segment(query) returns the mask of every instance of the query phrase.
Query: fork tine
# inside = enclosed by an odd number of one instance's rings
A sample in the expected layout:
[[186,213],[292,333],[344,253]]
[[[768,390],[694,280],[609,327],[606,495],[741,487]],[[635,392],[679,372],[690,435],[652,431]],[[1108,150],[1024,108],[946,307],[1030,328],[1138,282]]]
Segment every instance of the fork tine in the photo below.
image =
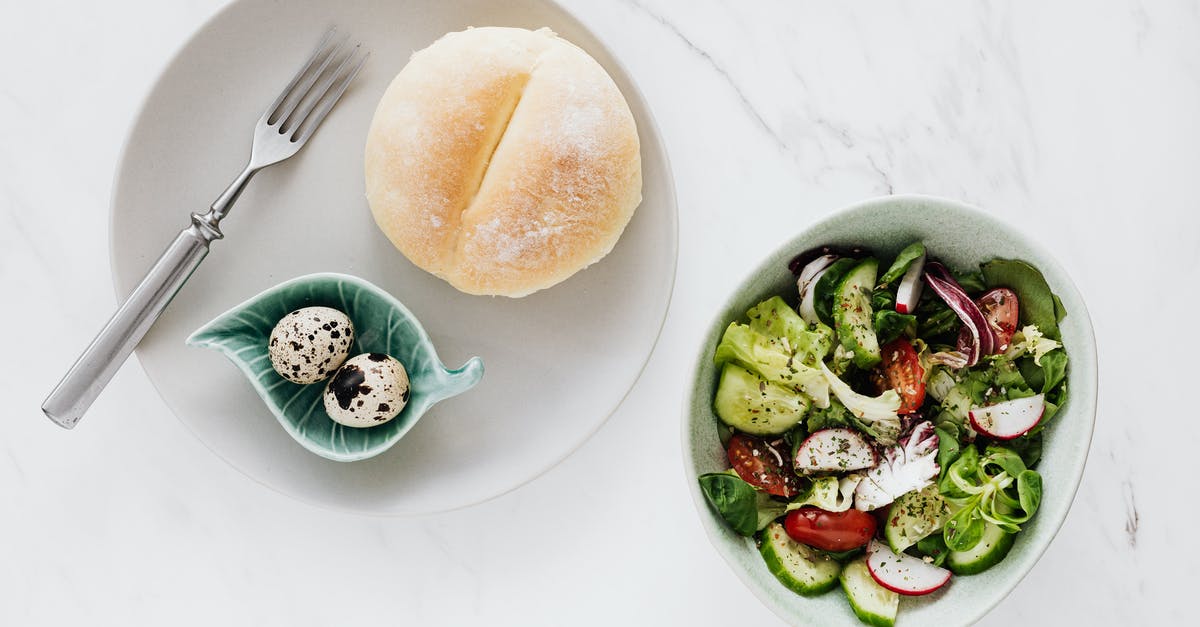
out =
[[[297,128],[300,132],[294,137],[294,141],[305,142],[316,130],[333,107],[339,100],[365,64],[370,55],[370,51],[366,51],[358,62],[345,76],[338,85],[333,88],[327,95],[323,95],[321,106]],[[353,57],[360,46],[356,46],[347,60]]]
[[280,123],[279,132],[284,133],[293,129],[302,118],[296,118],[292,115],[309,94],[313,85],[326,71],[330,65],[341,53],[343,47],[350,37],[346,36],[341,39],[325,56],[319,67],[313,71],[307,72],[304,79],[297,85],[291,89],[272,118],[272,123]]
[[[327,74],[320,84],[313,89],[314,98],[292,116],[296,121],[295,125],[289,124],[291,130],[298,130],[302,127],[309,129],[315,128],[340,97],[365,62],[370,53],[365,54],[351,70],[344,72],[350,63],[354,60],[361,48],[361,44],[357,44],[345,57],[335,70]],[[301,140],[301,133],[295,133],[292,140]],[[307,124],[309,117],[313,118],[313,124]],[[311,133],[305,133],[302,138],[306,139]],[[318,115],[311,115],[315,109]],[[340,80],[335,88],[333,84]]]
[[259,123],[267,124],[279,118],[272,115],[292,92],[294,87],[308,74],[323,53],[327,51],[327,46],[336,32],[336,27],[330,27],[323,36],[316,49],[299,72],[295,75],[266,110]]

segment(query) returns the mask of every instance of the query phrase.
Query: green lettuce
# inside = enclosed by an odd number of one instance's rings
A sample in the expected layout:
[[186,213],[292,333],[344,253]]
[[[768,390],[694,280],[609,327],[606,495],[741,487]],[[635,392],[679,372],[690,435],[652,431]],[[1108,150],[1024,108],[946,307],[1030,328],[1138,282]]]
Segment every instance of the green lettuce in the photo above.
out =
[[840,379],[822,363],[820,367],[832,392],[853,417],[860,421],[879,443],[885,445],[895,444],[900,433],[901,422],[897,412],[901,404],[900,396],[893,390],[888,390],[875,398],[857,393],[850,386]]
[[785,348],[789,350],[805,365],[814,366],[828,354],[833,345],[833,329],[823,324],[817,324],[810,330],[808,324],[781,298],[777,296],[760,303],[747,312],[750,329],[769,337],[787,339]]
[[822,373],[815,365],[820,364],[832,346],[832,330],[820,323],[812,329],[780,298],[775,297],[757,305],[748,312],[750,324],[730,323],[715,351],[714,362],[718,364],[734,363],[768,381],[803,394],[810,398],[817,407],[826,407],[829,402],[829,386]]
[[831,512],[840,512],[848,510],[853,502],[853,494],[861,475],[851,475],[841,478],[832,476],[820,477],[813,479],[808,490],[803,494],[796,498],[786,506],[786,511],[791,511],[809,505]]
[[1050,352],[1061,348],[1062,344],[1056,340],[1046,337],[1036,326],[1031,324],[1024,327],[1013,335],[1010,348],[1005,352],[1005,357],[1012,359],[1025,355],[1031,355],[1036,365],[1041,366],[1041,359]]

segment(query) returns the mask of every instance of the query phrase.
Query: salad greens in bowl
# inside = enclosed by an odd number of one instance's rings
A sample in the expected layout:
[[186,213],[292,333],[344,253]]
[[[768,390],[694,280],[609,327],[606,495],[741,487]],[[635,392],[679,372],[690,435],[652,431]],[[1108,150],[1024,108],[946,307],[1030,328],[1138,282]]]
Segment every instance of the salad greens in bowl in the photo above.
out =
[[896,196],[867,201],[823,220],[781,247],[756,269],[727,302],[702,341],[684,418],[685,465],[701,520],[713,544],[755,594],[782,617],[796,624],[955,625],[975,622],[1009,593],[1045,550],[1065,518],[1082,475],[1094,424],[1096,391],[1095,341],[1085,304],[1062,268],[1036,244],[996,219],[957,202],[928,197]]

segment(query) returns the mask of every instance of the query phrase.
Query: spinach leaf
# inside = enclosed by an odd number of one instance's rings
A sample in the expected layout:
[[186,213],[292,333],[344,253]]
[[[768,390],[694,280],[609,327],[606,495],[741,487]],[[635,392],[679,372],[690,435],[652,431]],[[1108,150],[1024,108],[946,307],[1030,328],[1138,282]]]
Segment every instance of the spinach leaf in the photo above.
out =
[[889,342],[903,335],[914,336],[916,332],[916,316],[908,314],[901,314],[891,309],[875,310],[874,319],[874,325],[878,341],[881,345]]
[[943,534],[934,533],[918,541],[916,546],[918,552],[933,559],[933,564],[941,567],[950,551],[945,542]]
[[756,491],[757,499],[756,507],[757,517],[757,529],[761,530],[785,513],[786,504],[772,499],[767,493],[760,491]]
[[1022,324],[1033,324],[1048,337],[1058,340],[1062,338],[1057,324],[1065,314],[1060,301],[1051,291],[1041,272],[1025,261],[997,259],[981,265],[982,272],[988,288],[1007,287],[1017,294],[1019,302],[1019,316]]
[[[1017,453],[1027,468],[1033,468],[1041,458],[1043,438],[1041,434],[1035,432],[1006,442],[1006,445]],[[1043,420],[1046,419],[1044,415]]]
[[700,486],[708,501],[734,531],[744,536],[751,536],[758,530],[758,498],[755,488],[737,476],[722,472],[705,474],[698,478]]
[[938,447],[937,462],[941,470],[941,476],[944,477],[951,464],[960,456],[960,445],[958,439],[958,427],[952,423],[945,423],[935,427],[935,432],[938,436]]
[[1037,424],[1030,432],[1030,435],[1037,434],[1047,428],[1062,406],[1066,403],[1068,386],[1065,381],[1049,392],[1045,396],[1045,406],[1041,420]]
[[885,286],[898,279],[906,272],[911,264],[927,252],[922,242],[915,242],[902,250],[889,268],[879,280],[879,286]]
[[1061,323],[1067,314],[1065,307],[1058,295],[1052,293],[1051,295],[1053,299],[1054,305],[1056,322]]
[[1037,365],[1034,361],[1033,357],[1026,355],[1016,360],[1017,366],[1028,385],[1033,389],[1044,389],[1045,379],[1045,372],[1042,366]]
[[857,557],[865,552],[865,547],[861,547],[840,552],[828,551],[817,549],[818,552],[826,555],[836,561],[843,563],[847,562]]
[[895,295],[887,289],[883,288],[877,288],[872,292],[871,303],[873,311],[890,310],[894,310],[895,306]]
[[981,272],[970,272],[960,274],[952,271],[952,275],[962,288],[965,293],[973,297],[983,293],[988,287]]
[[1040,366],[1036,364],[1032,356],[1023,356],[1017,360],[1017,366],[1029,387],[1039,391],[1044,394],[1049,394],[1065,380],[1068,361],[1067,353],[1062,350],[1056,350],[1042,356]]
[[1041,389],[1042,393],[1048,393],[1055,389],[1065,378],[1068,361],[1067,353],[1063,350],[1056,350],[1043,355],[1041,359],[1041,367],[1044,373],[1044,379]]
[[848,272],[858,263],[857,259],[844,257],[835,261],[828,267],[814,286],[814,307],[821,322],[831,327],[834,326],[832,311],[837,286]]

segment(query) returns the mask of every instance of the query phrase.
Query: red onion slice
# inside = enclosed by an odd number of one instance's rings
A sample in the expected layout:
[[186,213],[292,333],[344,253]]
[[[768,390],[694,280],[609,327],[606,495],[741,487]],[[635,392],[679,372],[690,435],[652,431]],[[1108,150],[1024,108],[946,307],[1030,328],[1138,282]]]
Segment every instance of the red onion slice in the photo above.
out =
[[928,262],[925,269],[925,281],[946,303],[962,321],[970,337],[960,338],[968,341],[960,342],[960,348],[967,349],[967,367],[977,364],[981,355],[992,354],[995,343],[994,334],[984,315],[975,303],[954,279],[943,265],[937,262]]

